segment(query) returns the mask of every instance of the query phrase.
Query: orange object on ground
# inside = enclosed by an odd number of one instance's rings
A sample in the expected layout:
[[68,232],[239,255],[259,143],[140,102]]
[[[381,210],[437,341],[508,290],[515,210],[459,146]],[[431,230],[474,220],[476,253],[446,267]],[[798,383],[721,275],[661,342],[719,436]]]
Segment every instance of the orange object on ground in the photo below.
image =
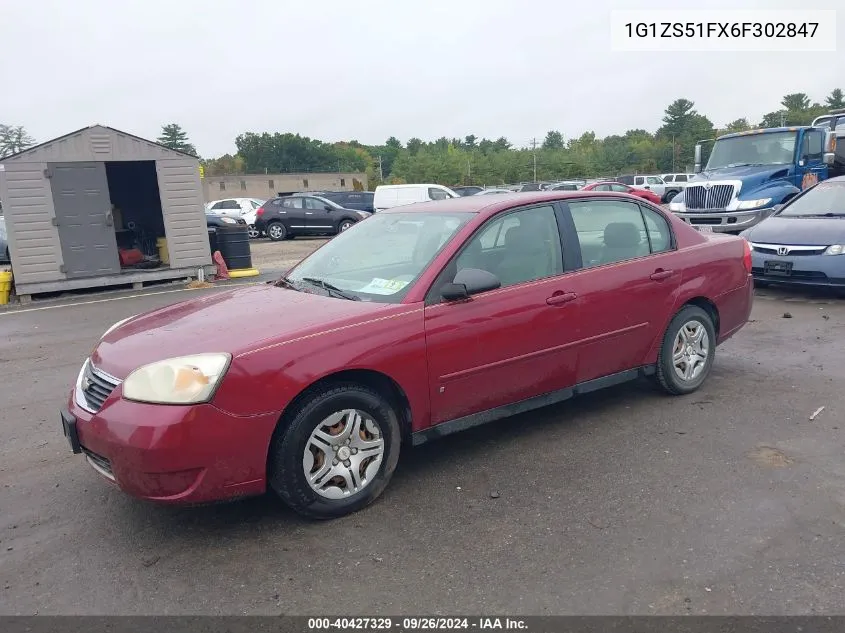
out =
[[214,262],[217,266],[217,270],[216,277],[219,279],[229,279],[229,275],[228,268],[224,260],[222,255],[219,250],[214,252],[213,257]]
[[130,266],[144,261],[143,253],[137,249],[121,249],[119,252],[120,262],[121,266]]

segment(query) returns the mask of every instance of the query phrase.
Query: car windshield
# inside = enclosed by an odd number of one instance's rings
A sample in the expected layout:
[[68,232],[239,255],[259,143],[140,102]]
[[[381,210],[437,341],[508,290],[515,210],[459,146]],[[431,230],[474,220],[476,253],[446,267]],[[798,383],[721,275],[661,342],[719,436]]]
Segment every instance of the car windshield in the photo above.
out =
[[820,183],[786,206],[777,216],[783,217],[845,217],[845,181],[829,181]]
[[376,214],[335,237],[300,263],[285,279],[298,289],[330,286],[335,289],[335,296],[344,295],[348,298],[387,303],[400,303],[413,284],[443,247],[474,214],[454,212],[428,213],[398,212]]
[[753,134],[716,140],[705,170],[756,165],[769,165],[790,164],[793,160],[797,135],[797,131]]

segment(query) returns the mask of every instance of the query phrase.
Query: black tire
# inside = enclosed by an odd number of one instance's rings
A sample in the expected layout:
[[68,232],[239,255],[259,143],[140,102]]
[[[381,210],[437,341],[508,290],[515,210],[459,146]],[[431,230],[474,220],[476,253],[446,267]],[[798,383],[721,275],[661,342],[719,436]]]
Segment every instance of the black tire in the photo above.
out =
[[286,239],[288,233],[286,228],[282,222],[276,221],[267,224],[266,232],[271,241],[281,241]]
[[[332,384],[315,390],[304,398],[301,403],[282,420],[273,437],[268,461],[270,486],[288,506],[298,513],[311,518],[330,519],[346,515],[362,509],[379,497],[389,482],[397,465],[400,451],[401,435],[398,415],[388,401],[373,389],[354,383],[345,382]],[[313,430],[330,415],[345,409],[357,409],[369,414],[378,425],[384,441],[385,450],[380,467],[370,484],[347,498],[336,500],[323,497],[315,492],[307,481],[303,467],[303,455]]]
[[[656,379],[661,388],[671,395],[684,395],[696,391],[706,379],[712,368],[716,346],[716,339],[714,326],[711,317],[705,310],[693,305],[687,305],[680,310],[669,323],[658,355],[656,371]],[[708,340],[708,352],[703,369],[696,377],[690,380],[685,380],[676,374],[673,358],[674,345],[681,329],[690,322],[697,322],[704,326]]]
[[256,239],[260,238],[262,233],[257,228],[254,224],[248,225],[249,239]]
[[338,234],[346,230],[355,224],[355,221],[350,219],[344,219],[339,222],[337,230]]
[[754,287],[757,288],[767,288],[771,285],[767,282],[763,281],[754,280]]
[[665,193],[663,200],[663,203],[669,203],[680,192],[679,190],[670,190]]

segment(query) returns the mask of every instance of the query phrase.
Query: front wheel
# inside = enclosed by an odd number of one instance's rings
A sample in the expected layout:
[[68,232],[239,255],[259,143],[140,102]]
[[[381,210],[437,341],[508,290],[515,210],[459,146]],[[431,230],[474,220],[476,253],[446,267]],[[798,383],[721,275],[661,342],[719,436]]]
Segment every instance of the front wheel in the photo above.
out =
[[269,238],[273,241],[281,241],[285,239],[287,235],[287,231],[285,226],[280,222],[273,222],[268,226],[266,230]]
[[672,319],[665,333],[662,345],[658,355],[656,376],[659,384],[670,395],[681,395],[690,393],[698,389],[709,374],[713,364],[716,342],[715,330],[712,319],[707,312],[696,306],[688,305],[679,311]]
[[258,239],[261,235],[260,231],[256,228],[254,224],[250,224],[249,226],[248,224],[248,234],[250,239]]
[[353,226],[355,222],[351,220],[344,220],[342,221],[341,221],[338,227],[338,233],[344,232],[352,226]]
[[270,485],[286,504],[298,513],[314,518],[329,519],[352,513],[370,504],[382,493],[392,476],[398,461],[401,439],[398,415],[388,401],[375,391],[355,383],[339,383],[317,390],[305,399],[281,424],[274,435],[268,463]]

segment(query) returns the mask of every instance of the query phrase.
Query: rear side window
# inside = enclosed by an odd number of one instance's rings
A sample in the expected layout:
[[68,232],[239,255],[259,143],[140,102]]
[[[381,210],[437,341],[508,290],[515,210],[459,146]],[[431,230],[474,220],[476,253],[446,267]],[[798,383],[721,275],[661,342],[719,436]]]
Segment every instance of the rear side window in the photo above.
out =
[[635,182],[636,185],[642,185],[646,182],[645,181],[644,177],[636,177]]
[[[675,177],[675,182],[686,182],[687,180],[687,176],[685,175],[679,175]],[[666,182],[670,182],[670,180],[666,178]]]
[[646,227],[639,205],[621,200],[592,200],[581,202],[570,202],[569,207],[576,231],[581,250],[583,268],[589,268],[623,261],[648,255],[650,250]]
[[662,216],[654,210],[641,206],[641,210],[645,221],[651,253],[659,253],[671,250],[672,246],[671,232],[668,221]]
[[616,180],[619,182],[625,184],[630,185],[634,184],[634,177],[632,176],[621,176]]
[[285,208],[295,208],[299,209],[303,208],[303,197],[290,197],[282,200],[282,206]]
[[[664,182],[669,183],[675,181],[675,176],[671,175],[667,175],[669,176],[664,177]],[[680,175],[678,178],[679,181],[680,177]]]

